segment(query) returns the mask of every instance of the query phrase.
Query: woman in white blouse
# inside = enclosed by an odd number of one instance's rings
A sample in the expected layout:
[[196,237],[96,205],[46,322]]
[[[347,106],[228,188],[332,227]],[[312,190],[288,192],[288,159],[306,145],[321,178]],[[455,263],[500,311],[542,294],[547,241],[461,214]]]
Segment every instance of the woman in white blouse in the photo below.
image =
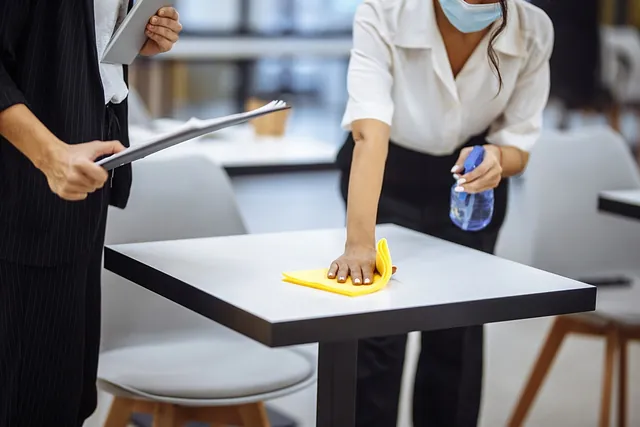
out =
[[[354,42],[348,74],[348,102],[342,125],[351,132],[337,159],[342,172],[341,190],[347,203],[347,237],[344,253],[331,264],[328,275],[342,282],[348,277],[364,286],[372,280],[375,263],[375,224],[391,222],[492,254],[506,211],[508,178],[523,172],[528,162],[529,152],[538,137],[549,90],[549,60],[553,45],[553,24],[543,11],[522,0],[364,0],[357,10],[354,26]],[[422,348],[415,380],[413,409],[414,427],[476,427],[481,397],[483,354],[483,327],[479,326],[422,333]],[[396,425],[402,368],[405,354],[406,335],[365,339],[359,345],[357,427],[391,427]],[[466,232],[453,225],[448,216],[451,187],[456,179],[458,191],[473,193],[491,189],[495,190],[495,209],[492,223],[482,231]],[[482,145],[486,148],[484,162],[472,173],[457,175],[471,146]]]

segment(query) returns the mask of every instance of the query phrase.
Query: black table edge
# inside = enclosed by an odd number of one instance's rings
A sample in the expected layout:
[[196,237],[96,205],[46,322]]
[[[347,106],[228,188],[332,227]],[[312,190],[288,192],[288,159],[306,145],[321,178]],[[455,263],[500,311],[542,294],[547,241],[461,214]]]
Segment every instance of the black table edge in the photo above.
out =
[[225,170],[230,177],[253,175],[261,175],[285,173],[300,172],[330,171],[338,169],[334,161],[326,162],[299,164],[278,164],[254,166],[224,166]]
[[614,200],[610,199],[605,196],[599,196],[598,201],[598,210],[620,216],[623,216],[627,218],[640,220],[640,206]]
[[[108,247],[105,247],[104,258],[104,268],[126,279],[180,305],[186,306],[193,311],[258,341],[267,345],[272,342],[272,333],[270,323],[256,316],[246,312],[224,301],[210,295],[186,283],[180,281],[171,276],[139,262]],[[224,323],[219,318],[228,319]]]
[[[106,269],[174,302],[270,347],[279,347],[311,343],[343,341],[374,336],[386,336],[420,330],[436,330],[490,323],[586,312],[595,310],[597,289],[592,286],[549,293],[534,294],[495,299],[464,302],[437,306],[421,307],[373,313],[363,313],[329,318],[311,319],[290,322],[272,323],[151,267],[137,261],[106,246],[104,265]],[[451,312],[452,306],[456,306],[455,314]]]

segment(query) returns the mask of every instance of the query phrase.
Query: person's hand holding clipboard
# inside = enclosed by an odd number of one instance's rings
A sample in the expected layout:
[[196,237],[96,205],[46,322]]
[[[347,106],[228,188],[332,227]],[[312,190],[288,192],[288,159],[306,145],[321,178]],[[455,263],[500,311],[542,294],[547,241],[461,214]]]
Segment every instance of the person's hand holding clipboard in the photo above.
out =
[[144,142],[120,151],[108,157],[100,159],[96,163],[108,171],[123,165],[142,159],[147,156],[201,136],[210,133],[229,127],[245,123],[255,118],[292,108],[285,101],[275,100],[266,105],[250,111],[207,120],[191,119],[179,128],[163,134],[158,135]]
[[100,62],[114,64],[131,65],[138,55],[151,56],[169,51],[178,40],[179,35],[182,30],[182,26],[179,21],[179,15],[175,8],[168,5],[169,0],[137,0],[115,32],[105,50]]
[[152,56],[169,51],[177,41],[182,30],[182,26],[179,20],[179,14],[177,10],[172,7],[162,7],[157,12],[149,21],[145,29],[146,41],[140,50],[140,54],[144,56]]

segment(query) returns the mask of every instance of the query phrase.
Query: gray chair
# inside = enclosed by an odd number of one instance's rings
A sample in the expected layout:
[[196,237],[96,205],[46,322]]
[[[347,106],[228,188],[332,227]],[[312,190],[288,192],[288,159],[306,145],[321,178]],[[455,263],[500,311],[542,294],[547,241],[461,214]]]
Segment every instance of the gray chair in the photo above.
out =
[[138,128],[152,132],[157,132],[162,133],[170,131],[184,125],[185,121],[171,118],[159,118],[153,119],[144,102],[136,91],[131,88],[128,97],[128,111],[129,127]]
[[[640,115],[640,33],[638,29],[632,26],[603,26],[601,30],[602,48],[603,59],[602,64],[602,77],[613,98],[615,104],[616,114],[612,116],[614,128],[621,130],[622,112],[631,110],[637,123]],[[635,140],[636,161],[640,164],[640,137]]]
[[599,427],[608,427],[610,419],[614,368],[617,354],[619,362],[619,427],[624,427],[626,419],[627,363],[627,342],[640,339],[640,277],[636,272],[640,250],[640,225],[632,221],[604,214],[597,211],[598,193],[604,190],[640,188],[640,175],[624,140],[608,127],[593,127],[565,133],[552,132],[544,134],[532,153],[530,164],[524,176],[514,181],[508,214],[497,247],[497,255],[558,274],[579,279],[589,277],[624,274],[635,280],[629,287],[599,289],[597,309],[594,313],[557,317],[508,424],[509,427],[521,427],[565,337],[571,333],[604,337],[607,342]]
[[622,105],[640,105],[640,33],[636,27],[602,26],[601,31],[603,58],[603,68],[602,72],[604,82],[610,90],[616,102]]
[[[270,349],[208,320],[103,269],[103,336],[98,381],[101,389],[115,396],[105,427],[126,427],[133,413],[148,413],[154,416],[155,425],[178,427],[189,421],[207,422],[217,426],[229,425],[252,427],[265,427],[269,425],[263,402],[301,390],[315,383],[315,360],[308,353],[292,349]],[[244,234],[245,228],[239,213],[228,177],[220,167],[201,157],[185,157],[173,160],[145,159],[135,165],[131,200],[126,210],[111,210],[107,230],[107,244]]]
[[151,117],[143,101],[137,92],[132,88],[130,88],[128,98],[128,115],[129,125],[138,126],[145,128],[151,128],[153,124]]
[[640,187],[640,177],[636,166],[622,137],[606,126],[594,126],[566,132],[549,131],[544,133],[535,147],[527,171],[520,177],[512,180],[508,212],[496,249],[497,255],[561,275],[578,279],[601,274],[605,270],[618,270],[637,265],[637,255],[640,243],[640,228],[636,222],[600,213],[597,209],[598,193],[605,190],[632,189]]

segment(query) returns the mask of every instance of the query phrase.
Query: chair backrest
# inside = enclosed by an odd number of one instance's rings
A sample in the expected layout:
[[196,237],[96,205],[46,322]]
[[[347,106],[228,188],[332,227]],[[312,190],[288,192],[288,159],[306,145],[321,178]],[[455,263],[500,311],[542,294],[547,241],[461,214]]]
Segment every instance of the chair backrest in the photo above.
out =
[[130,125],[138,126],[146,128],[150,128],[152,123],[152,118],[144,103],[137,92],[136,92],[132,87],[129,91],[128,100],[128,117]]
[[603,60],[603,79],[617,102],[624,103],[635,103],[640,102],[640,34],[637,28],[631,27],[605,26],[601,28]]
[[627,269],[637,265],[637,255],[640,251],[640,227],[637,222],[601,213],[597,208],[599,192],[605,190],[630,189],[640,188],[640,178],[637,167],[623,138],[608,127],[598,126],[567,132],[545,132],[533,150],[528,168],[522,177],[514,180],[511,188],[509,208],[497,247],[497,255],[565,276],[579,278],[616,269]]
[[[240,214],[229,178],[221,167],[202,157],[195,156],[172,159],[146,159],[134,164],[134,177],[131,198],[125,210],[110,208],[107,230],[106,244],[115,244],[245,234],[246,230]],[[210,331],[216,327],[212,322],[103,269],[103,350],[143,342],[147,342],[171,335],[183,335],[204,330]]]

